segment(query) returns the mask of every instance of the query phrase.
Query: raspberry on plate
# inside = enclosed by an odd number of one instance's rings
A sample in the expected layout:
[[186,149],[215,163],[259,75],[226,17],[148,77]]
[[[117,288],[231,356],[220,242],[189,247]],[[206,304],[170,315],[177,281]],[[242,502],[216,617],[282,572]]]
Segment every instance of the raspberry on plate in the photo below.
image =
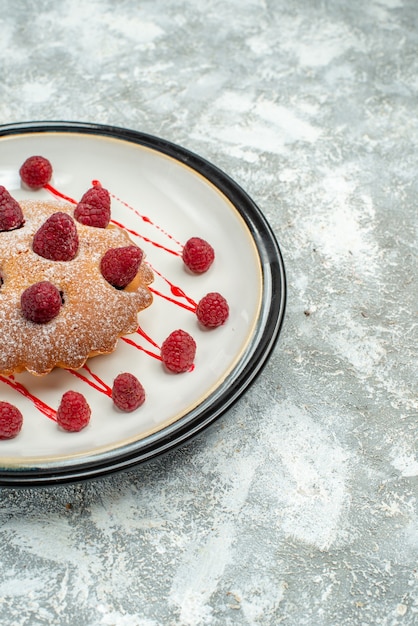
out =
[[76,207],[74,212],[74,216],[77,221],[85,225],[100,228],[105,228],[109,225],[111,211],[110,210],[111,203],[109,191],[99,186],[94,186],[85,193]]
[[24,218],[22,210],[19,204],[10,194],[5,187],[0,185],[0,231],[10,231],[21,227],[24,223]]
[[0,401],[0,440],[15,438],[18,435],[22,427],[23,422],[23,418],[22,414],[16,406],[4,401]]
[[200,274],[206,272],[213,263],[215,256],[214,250],[208,242],[199,237],[193,237],[188,240],[184,246],[182,254],[183,261],[187,268],[194,273]]
[[121,373],[115,378],[112,389],[112,398],[116,406],[123,411],[130,412],[140,407],[145,402],[145,391],[142,385],[134,375],[130,373]]
[[215,328],[225,323],[229,315],[229,307],[225,298],[217,292],[210,292],[200,300],[197,306],[196,313],[199,322],[204,326],[208,328]]
[[176,373],[181,373],[190,370],[194,362],[196,351],[196,343],[192,336],[181,328],[172,332],[164,341],[161,347],[161,357],[164,364],[169,371]]
[[24,162],[19,171],[22,181],[29,187],[33,189],[39,189],[45,186],[51,180],[52,174],[52,166],[49,160],[41,156],[31,156]]
[[57,287],[48,281],[40,281],[27,288],[21,295],[21,310],[24,317],[28,320],[37,323],[47,323],[56,317],[60,310],[62,302],[61,294]]
[[100,265],[101,272],[106,281],[118,289],[123,289],[135,278],[142,260],[143,254],[142,250],[136,246],[132,245],[119,248],[110,248],[103,256]]
[[34,236],[32,248],[34,252],[44,258],[55,261],[69,261],[75,258],[78,251],[79,241],[76,225],[72,217],[66,213],[58,211],[50,216],[38,230]]
[[56,416],[58,425],[62,427],[65,430],[71,432],[78,432],[88,425],[91,414],[91,410],[85,398],[81,393],[74,391],[68,391],[63,394]]

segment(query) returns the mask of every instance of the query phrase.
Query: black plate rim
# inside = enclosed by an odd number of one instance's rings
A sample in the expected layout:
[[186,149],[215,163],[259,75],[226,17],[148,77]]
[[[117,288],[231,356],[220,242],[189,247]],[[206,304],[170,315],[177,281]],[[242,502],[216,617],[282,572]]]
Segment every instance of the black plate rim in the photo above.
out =
[[176,448],[202,431],[225,413],[250,387],[265,367],[277,342],[284,321],[287,295],[286,276],[283,257],[274,232],[259,207],[242,188],[222,170],[194,152],[160,137],[134,130],[116,126],[86,122],[66,121],[33,121],[0,125],[0,137],[34,133],[78,133],[102,136],[138,144],[164,154],[186,165],[208,180],[230,200],[249,228],[259,255],[262,269],[264,286],[268,285],[271,293],[260,336],[248,355],[245,365],[229,384],[226,380],[209,404],[204,402],[202,407],[197,407],[179,420],[155,434],[116,452],[110,460],[106,454],[75,462],[65,463],[54,469],[49,466],[40,466],[27,469],[0,470],[0,487],[31,487],[73,483],[108,475],[130,468]]

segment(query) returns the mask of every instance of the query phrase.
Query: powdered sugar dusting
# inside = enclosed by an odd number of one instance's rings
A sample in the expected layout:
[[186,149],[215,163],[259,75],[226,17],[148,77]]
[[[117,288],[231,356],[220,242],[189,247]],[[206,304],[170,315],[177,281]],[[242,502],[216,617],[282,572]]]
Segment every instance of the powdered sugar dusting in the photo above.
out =
[[[145,285],[134,291],[115,289],[107,283],[100,273],[99,261],[105,251],[112,247],[120,247],[131,244],[128,234],[117,227],[102,229],[85,226],[76,222],[80,243],[77,255],[72,261],[51,261],[36,254],[32,249],[33,235],[51,214],[58,211],[72,215],[74,208],[70,204],[58,201],[43,203],[22,200],[21,204],[26,221],[23,227],[12,231],[0,233],[0,264],[4,282],[0,290],[2,305],[0,309],[0,322],[3,329],[7,329],[0,350],[0,372],[10,373],[24,369],[41,374],[48,372],[56,365],[73,368],[79,368],[91,354],[109,352],[113,350],[120,335],[135,331],[137,327],[137,312],[151,303],[152,297]],[[27,287],[42,280],[49,280],[62,292],[64,303],[58,316],[46,324],[34,324],[23,317],[20,310],[20,296]]]

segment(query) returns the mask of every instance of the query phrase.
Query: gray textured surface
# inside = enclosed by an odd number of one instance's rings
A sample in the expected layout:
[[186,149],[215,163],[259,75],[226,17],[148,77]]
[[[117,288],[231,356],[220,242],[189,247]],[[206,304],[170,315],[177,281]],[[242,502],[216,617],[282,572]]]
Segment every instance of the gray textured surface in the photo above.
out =
[[278,345],[264,373],[240,402],[220,421],[181,449],[128,473],[84,485],[24,491],[1,490],[0,624],[81,626],[234,625],[344,626],[353,625],[410,626],[418,622],[417,421],[417,282],[418,6],[415,0],[326,1],[292,0],[178,0],[59,2],[50,0],[1,2],[0,122],[46,119],[65,119],[116,124],[162,136],[205,156],[239,182],[258,203],[274,228],[285,258],[289,282],[288,316]]

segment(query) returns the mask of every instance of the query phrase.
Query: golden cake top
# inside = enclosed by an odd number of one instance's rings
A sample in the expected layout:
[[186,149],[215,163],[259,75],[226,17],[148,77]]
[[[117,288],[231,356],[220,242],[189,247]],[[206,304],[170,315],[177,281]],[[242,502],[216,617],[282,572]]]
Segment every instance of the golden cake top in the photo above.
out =
[[[14,230],[0,232],[0,273],[2,280],[0,291],[0,325],[2,340],[0,344],[0,374],[11,374],[26,370],[34,374],[46,374],[56,366],[72,369],[80,368],[90,356],[112,352],[115,348],[119,337],[135,331],[138,327],[137,314],[152,303],[152,295],[147,287],[153,280],[152,270],[142,261],[135,279],[124,289],[116,289],[103,277],[100,267],[101,259],[109,249],[135,245],[124,230],[111,224],[105,228],[87,226],[75,221],[79,242],[77,254],[71,261],[57,261],[46,259],[33,251],[33,239],[35,234],[52,214],[59,212],[74,216],[74,206],[69,203],[57,201],[19,201],[24,217],[24,225]],[[41,281],[50,281],[61,293],[62,304],[58,316],[44,324],[35,323],[25,318],[21,309],[21,295],[30,286]]]

